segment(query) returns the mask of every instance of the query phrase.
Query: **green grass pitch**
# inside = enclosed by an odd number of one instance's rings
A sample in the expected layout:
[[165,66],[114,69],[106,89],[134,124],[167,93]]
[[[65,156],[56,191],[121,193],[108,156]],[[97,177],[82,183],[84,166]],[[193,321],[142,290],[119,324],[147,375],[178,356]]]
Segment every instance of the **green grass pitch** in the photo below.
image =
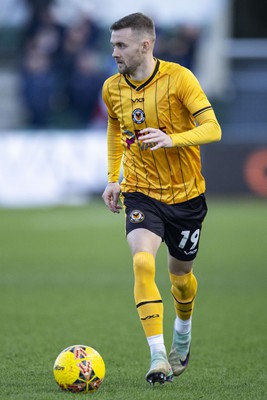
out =
[[[193,322],[192,354],[188,370],[171,384],[150,387],[143,377],[149,366],[149,352],[133,301],[133,284],[132,261],[124,236],[124,216],[111,214],[101,202],[94,201],[83,207],[62,207],[27,210],[0,210],[0,286],[0,341],[1,345],[0,376],[1,384],[0,399],[21,400],[55,400],[76,398],[84,395],[61,392],[54,380],[52,368],[54,361],[60,351],[71,344],[86,344],[95,348],[103,356],[106,366],[106,377],[99,391],[88,395],[100,400],[157,400],[190,399],[225,400],[267,399],[266,353],[267,345],[266,289],[267,275],[267,236],[266,232],[267,212],[266,201],[238,199],[222,200],[208,199],[209,212],[203,227],[200,250],[194,270],[198,279],[199,287]],[[174,314],[166,263],[166,250],[163,244],[157,258],[157,281],[165,303],[165,318],[164,322],[166,347],[169,352],[172,333]]]

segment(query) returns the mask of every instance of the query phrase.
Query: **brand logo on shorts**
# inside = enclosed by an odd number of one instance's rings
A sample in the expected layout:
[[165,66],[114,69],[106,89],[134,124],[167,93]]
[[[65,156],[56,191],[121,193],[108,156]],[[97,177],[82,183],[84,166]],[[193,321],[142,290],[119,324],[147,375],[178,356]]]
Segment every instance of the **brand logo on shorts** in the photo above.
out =
[[139,210],[134,210],[130,213],[129,218],[130,222],[135,223],[139,223],[143,221],[145,217],[143,212]]
[[193,250],[189,251],[190,252],[185,251],[183,252],[187,255],[192,255],[196,253],[197,251],[197,249]]
[[136,109],[132,112],[132,117],[133,121],[137,124],[140,124],[144,122],[145,120],[145,114],[143,110],[138,108]]

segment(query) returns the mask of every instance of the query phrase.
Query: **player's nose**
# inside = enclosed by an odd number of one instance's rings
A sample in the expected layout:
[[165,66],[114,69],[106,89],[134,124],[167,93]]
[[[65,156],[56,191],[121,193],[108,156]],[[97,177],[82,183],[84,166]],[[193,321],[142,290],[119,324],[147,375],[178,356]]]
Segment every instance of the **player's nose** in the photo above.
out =
[[116,58],[119,58],[119,52],[117,48],[115,47],[113,48],[112,57]]

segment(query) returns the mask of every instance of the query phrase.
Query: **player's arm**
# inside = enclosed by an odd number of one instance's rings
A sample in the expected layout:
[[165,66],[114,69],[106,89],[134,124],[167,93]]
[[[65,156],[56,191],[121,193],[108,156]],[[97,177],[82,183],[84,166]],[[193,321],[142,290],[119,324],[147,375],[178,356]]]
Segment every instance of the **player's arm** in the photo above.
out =
[[120,188],[119,179],[122,155],[122,147],[120,141],[120,128],[118,120],[114,119],[109,116],[108,119],[107,137],[108,155],[108,183],[102,195],[102,197],[105,203],[110,210],[115,213],[119,213],[122,207],[119,203]]
[[102,98],[106,105],[108,113],[107,141],[108,165],[108,183],[102,195],[102,197],[106,205],[111,211],[115,213],[119,213],[122,207],[119,203],[120,188],[119,179],[122,155],[122,147],[120,141],[120,125],[118,120],[116,116],[113,111],[112,104],[110,97],[109,90],[109,86],[110,78],[104,82],[102,90]]
[[221,139],[221,129],[218,123],[214,113],[211,109],[202,114],[197,117],[196,120],[198,125],[197,127],[187,131],[169,136],[164,132],[158,129],[154,128],[146,128],[140,131],[140,135],[138,139],[144,143],[158,143],[150,150],[155,150],[162,147],[175,147],[192,146],[206,144],[218,141]]
[[171,135],[172,143],[173,146],[180,146],[178,147],[186,146],[190,146],[206,144],[214,142],[220,141],[221,137],[221,129],[213,110],[209,108],[209,110],[199,114],[195,119],[197,123],[197,127],[196,127],[191,130],[184,132],[176,134]]
[[221,129],[211,105],[199,82],[193,73],[184,67],[181,71],[181,76],[177,86],[177,95],[180,100],[187,109],[196,122],[196,126],[188,131],[171,134],[173,146],[190,146],[206,144],[219,141],[221,138]]
[[174,133],[170,136],[158,129],[154,128],[146,128],[140,132],[142,136],[138,138],[145,143],[158,143],[150,150],[155,150],[161,147],[172,147],[177,146],[181,147],[186,146],[192,146],[206,144],[218,141],[221,139],[221,129],[214,112],[207,98],[195,76],[189,70],[183,69],[183,78],[180,83],[178,92],[178,96],[196,122],[196,127],[193,128],[184,132]]

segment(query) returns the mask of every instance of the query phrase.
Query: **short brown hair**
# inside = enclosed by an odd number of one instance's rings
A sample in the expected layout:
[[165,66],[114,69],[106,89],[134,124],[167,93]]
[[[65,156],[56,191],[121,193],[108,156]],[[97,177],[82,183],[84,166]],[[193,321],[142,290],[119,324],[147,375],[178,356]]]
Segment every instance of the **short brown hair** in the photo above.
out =
[[145,15],[139,12],[138,12],[126,16],[113,23],[110,28],[111,31],[115,30],[114,31],[126,28],[130,28],[133,30],[140,31],[144,31],[150,35],[154,40],[156,36],[155,32],[155,28],[153,20]]

